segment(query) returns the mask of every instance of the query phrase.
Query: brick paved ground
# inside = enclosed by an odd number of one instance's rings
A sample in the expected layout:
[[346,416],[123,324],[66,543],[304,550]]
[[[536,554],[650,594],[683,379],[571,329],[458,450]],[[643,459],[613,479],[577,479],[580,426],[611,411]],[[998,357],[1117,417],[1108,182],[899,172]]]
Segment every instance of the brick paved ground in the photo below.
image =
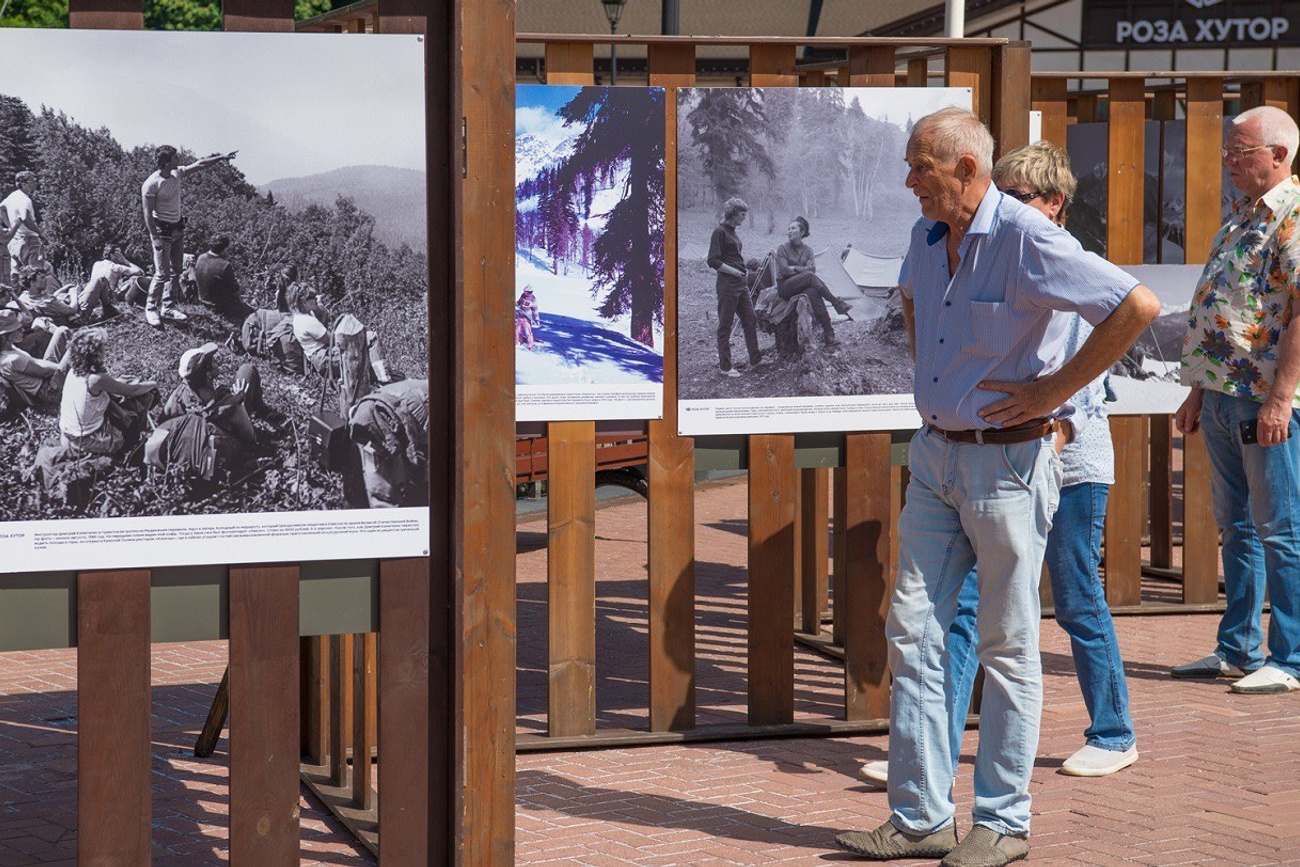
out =
[[[1179,683],[1166,678],[1167,666],[1209,652],[1216,617],[1146,616],[1118,620],[1143,758],[1136,766],[1110,779],[1079,781],[1054,773],[1063,758],[1081,744],[1085,718],[1063,633],[1048,621],[1042,630],[1047,704],[1034,783],[1034,862],[1045,864],[1300,864],[1300,695],[1248,698],[1228,694],[1224,683]],[[813,864],[843,860],[828,844],[840,829],[874,826],[888,814],[883,794],[856,782],[857,764],[885,756],[886,737],[792,740],[519,756],[518,859],[521,864]],[[0,654],[0,866],[75,863],[75,652]],[[224,642],[156,646],[154,650],[154,864],[203,865],[227,860],[227,741],[210,760],[195,760],[189,752],[227,658]],[[744,605],[745,487],[721,483],[703,488],[697,499],[699,699],[701,722],[743,721],[745,712]],[[600,726],[644,726],[647,690],[645,660],[645,505],[635,500],[600,509],[597,521],[599,574],[598,709]],[[545,729],[545,520],[523,522],[519,531],[520,731]],[[303,864],[357,865],[373,863],[313,801],[303,797]],[[797,659],[799,717],[836,716],[842,680],[837,664],[802,648]],[[963,829],[969,812],[971,760],[978,735],[968,732],[956,794]],[[1169,588],[1150,585],[1147,598],[1169,597]]]

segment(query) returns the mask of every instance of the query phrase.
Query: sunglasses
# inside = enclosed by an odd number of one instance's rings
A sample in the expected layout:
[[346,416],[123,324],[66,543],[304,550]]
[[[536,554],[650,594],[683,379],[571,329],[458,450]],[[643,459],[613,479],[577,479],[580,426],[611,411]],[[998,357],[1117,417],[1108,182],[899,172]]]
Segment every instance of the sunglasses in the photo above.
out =
[[1042,191],[1033,191],[1021,192],[1009,190],[1003,190],[1004,194],[1026,204],[1041,196],[1046,194]]

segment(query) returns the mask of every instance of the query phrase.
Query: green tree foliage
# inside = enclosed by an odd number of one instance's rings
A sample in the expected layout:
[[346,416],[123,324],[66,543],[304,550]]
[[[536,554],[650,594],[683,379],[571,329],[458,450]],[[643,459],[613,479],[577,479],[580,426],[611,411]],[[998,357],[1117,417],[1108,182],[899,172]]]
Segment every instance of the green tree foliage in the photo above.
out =
[[[262,285],[267,275],[295,262],[303,279],[313,283],[331,305],[356,311],[381,309],[399,299],[412,302],[423,299],[427,285],[426,257],[404,246],[393,251],[375,238],[373,217],[342,196],[332,207],[315,206],[293,213],[248,183],[236,165],[222,163],[187,178],[184,186],[187,250],[200,253],[212,237],[221,233],[231,238],[230,256],[246,286]],[[152,146],[125,150],[106,129],[90,130],[49,109],[34,117],[19,100],[0,95],[0,111],[17,118],[25,115],[31,126],[40,181],[35,203],[48,240],[47,253],[56,270],[67,280],[83,279],[105,243],[120,243],[129,258],[148,268],[152,260],[143,219],[140,187],[156,166]],[[0,166],[31,165],[32,155],[15,147],[12,138],[0,138]],[[194,161],[196,155],[181,149],[182,164]],[[0,179],[0,189],[11,190],[12,179]]]
[[7,96],[0,96],[0,185],[11,184],[15,173],[25,170],[37,170],[40,166],[38,149],[33,130],[34,120],[31,112],[21,100]]
[[[143,9],[146,29],[175,30],[220,30],[222,23],[220,0],[146,0]],[[8,27],[64,28],[68,26],[68,0],[10,0],[0,25]],[[317,15],[346,4],[349,0],[295,0],[295,18],[299,20]]]

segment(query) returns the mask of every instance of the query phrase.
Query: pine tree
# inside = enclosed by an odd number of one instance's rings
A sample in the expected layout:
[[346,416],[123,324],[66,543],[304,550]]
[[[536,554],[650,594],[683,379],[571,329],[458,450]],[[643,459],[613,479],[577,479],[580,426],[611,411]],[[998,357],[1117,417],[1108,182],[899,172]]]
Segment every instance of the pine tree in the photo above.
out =
[[0,95],[0,187],[3,191],[0,196],[8,193],[13,187],[15,173],[25,170],[40,171],[39,149],[34,132],[35,118],[26,105],[16,97]]
[[593,294],[608,290],[597,312],[609,319],[631,312],[631,338],[647,346],[654,347],[654,324],[662,319],[663,296],[664,166],[664,92],[659,89],[584,88],[558,112],[567,124],[586,126],[561,172],[572,178],[585,175],[602,177],[606,186],[618,176],[621,165],[626,164],[627,178],[622,198],[610,212],[604,228],[593,244]]
[[705,174],[712,182],[718,201],[722,201],[741,192],[752,168],[772,178],[775,172],[773,162],[761,136],[767,124],[762,92],[751,88],[713,88],[704,91],[699,102],[686,117],[691,130],[691,141],[703,150],[702,164]]

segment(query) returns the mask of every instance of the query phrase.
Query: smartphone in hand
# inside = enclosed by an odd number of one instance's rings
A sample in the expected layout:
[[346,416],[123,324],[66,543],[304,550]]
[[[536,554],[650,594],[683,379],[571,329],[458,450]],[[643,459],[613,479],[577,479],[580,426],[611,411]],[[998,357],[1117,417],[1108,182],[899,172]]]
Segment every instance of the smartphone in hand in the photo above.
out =
[[[1244,444],[1258,444],[1257,419],[1250,419],[1241,422],[1239,427],[1241,442]],[[1290,431],[1288,427],[1287,435],[1286,439],[1290,439]]]

